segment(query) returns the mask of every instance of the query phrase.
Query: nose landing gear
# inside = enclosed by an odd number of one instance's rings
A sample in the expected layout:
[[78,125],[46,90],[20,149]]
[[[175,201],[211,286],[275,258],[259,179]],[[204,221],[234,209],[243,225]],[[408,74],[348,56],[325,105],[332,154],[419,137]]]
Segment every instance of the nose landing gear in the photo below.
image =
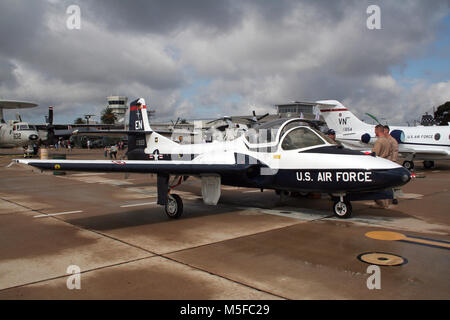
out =
[[352,213],[352,206],[350,202],[348,200],[341,196],[339,199],[334,201],[333,206],[333,211],[335,215],[339,218],[341,218],[345,219],[350,217]]
[[415,169],[414,168],[414,162],[412,161],[404,161],[402,165],[403,165],[403,167],[409,170]]

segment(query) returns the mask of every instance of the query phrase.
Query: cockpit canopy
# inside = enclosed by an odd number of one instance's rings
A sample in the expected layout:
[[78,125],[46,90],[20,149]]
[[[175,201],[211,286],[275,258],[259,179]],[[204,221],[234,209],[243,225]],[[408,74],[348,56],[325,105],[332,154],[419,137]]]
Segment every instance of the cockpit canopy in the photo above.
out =
[[309,122],[302,119],[288,119],[284,118],[265,123],[246,132],[245,137],[249,144],[256,144],[259,146],[269,147],[270,150],[266,150],[266,152],[274,152],[281,140],[281,148],[284,150],[291,150],[304,148],[321,145],[330,144],[336,145],[337,143],[319,131],[309,126]]
[[16,131],[35,131],[36,129],[36,127],[32,125],[28,125],[27,123],[18,123],[13,126],[13,130]]

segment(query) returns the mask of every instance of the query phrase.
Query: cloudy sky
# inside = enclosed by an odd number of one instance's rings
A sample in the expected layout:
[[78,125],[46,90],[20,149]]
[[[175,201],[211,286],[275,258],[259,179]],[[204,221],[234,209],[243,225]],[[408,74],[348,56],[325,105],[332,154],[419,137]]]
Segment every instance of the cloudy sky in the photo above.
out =
[[[313,101],[327,99],[338,99],[363,118],[366,111],[388,120],[390,124],[403,124],[450,99],[450,0],[416,1],[359,1],[231,0],[215,1],[205,0],[155,1],[141,0],[127,1],[115,0],[67,1],[45,0],[38,1],[0,0],[0,98],[37,101],[40,107],[22,112],[23,119],[41,123],[49,105],[55,105],[55,121],[70,122],[86,113],[99,113],[106,105],[106,95],[125,95],[132,99],[142,96],[155,111],[159,120],[185,118],[209,118],[221,115],[249,114],[251,110],[275,112],[274,104],[298,100]],[[381,30],[367,29],[367,6],[377,4],[381,10]],[[69,30],[66,24],[69,15],[65,12],[70,5],[79,5],[81,12],[81,29]],[[7,112],[7,116],[13,117],[15,112]]]

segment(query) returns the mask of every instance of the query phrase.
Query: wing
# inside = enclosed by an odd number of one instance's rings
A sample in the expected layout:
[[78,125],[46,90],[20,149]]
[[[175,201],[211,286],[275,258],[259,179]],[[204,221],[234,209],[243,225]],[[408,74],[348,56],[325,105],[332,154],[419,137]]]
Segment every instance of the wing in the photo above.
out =
[[153,132],[154,131],[134,130],[89,130],[77,129],[72,132],[73,135],[86,136],[103,136],[116,137],[120,137],[129,135],[144,134],[148,134]]
[[439,155],[448,156],[450,155],[448,151],[443,149],[418,149],[416,148],[412,149],[404,149],[398,152],[402,154],[413,153],[417,155]]
[[87,130],[77,129],[72,132],[73,135],[86,136],[100,136],[119,137],[136,134],[148,134],[154,132],[156,132],[162,135],[177,135],[184,134],[193,136],[199,134],[199,132],[195,132],[183,130],[156,130],[152,131],[134,130]]
[[21,164],[26,164],[44,170],[76,171],[95,172],[124,172],[147,173],[157,173],[184,175],[196,175],[209,173],[222,174],[238,173],[246,171],[255,166],[260,167],[260,164],[252,164],[248,163],[238,164],[198,164],[186,163],[186,161],[165,161],[135,160],[45,160],[23,159],[15,159],[14,162]]
[[[90,129],[88,128],[99,129],[104,129],[102,130],[112,129],[123,130],[124,125],[119,125],[113,124],[115,125],[101,124],[53,124],[51,125],[54,129],[63,130],[68,130],[69,127],[74,128],[83,128]],[[48,126],[47,124],[38,124],[34,125],[38,130],[45,130],[49,127]]]

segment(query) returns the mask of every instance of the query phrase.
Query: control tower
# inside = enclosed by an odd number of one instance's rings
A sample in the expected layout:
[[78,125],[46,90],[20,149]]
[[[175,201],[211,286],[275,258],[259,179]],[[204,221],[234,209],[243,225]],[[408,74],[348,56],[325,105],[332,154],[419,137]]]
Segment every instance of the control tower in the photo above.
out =
[[108,104],[108,108],[110,108],[112,112],[116,115],[117,123],[124,123],[125,114],[127,110],[127,102],[128,98],[125,96],[108,96],[107,98]]

